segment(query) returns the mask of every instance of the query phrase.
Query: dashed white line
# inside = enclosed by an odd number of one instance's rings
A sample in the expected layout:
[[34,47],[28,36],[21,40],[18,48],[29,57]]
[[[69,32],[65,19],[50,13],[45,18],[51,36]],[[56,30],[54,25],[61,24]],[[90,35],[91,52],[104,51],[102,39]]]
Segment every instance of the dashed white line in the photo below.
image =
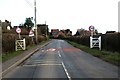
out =
[[61,55],[59,51],[58,52],[58,56],[61,57]]
[[58,54],[60,58],[61,56],[60,52],[59,54]]
[[70,80],[71,80],[71,78],[63,62],[62,61],[62,65],[68,78]]
[[[71,78],[65,66],[65,65],[61,59],[61,61],[62,65],[68,78],[70,80],[71,80]],[[59,51],[58,52],[59,57],[61,57],[61,55]]]

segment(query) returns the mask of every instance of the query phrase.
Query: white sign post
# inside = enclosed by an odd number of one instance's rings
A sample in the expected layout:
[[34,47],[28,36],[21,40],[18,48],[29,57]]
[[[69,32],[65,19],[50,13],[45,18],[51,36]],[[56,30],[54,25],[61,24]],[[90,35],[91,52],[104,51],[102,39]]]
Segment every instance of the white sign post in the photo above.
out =
[[19,35],[19,40],[16,40],[15,42],[16,46],[15,44],[16,48],[16,51],[21,50],[25,50],[26,48],[25,38],[22,40],[20,35],[21,31],[22,30],[18,27],[17,29],[16,27],[16,31]]
[[21,39],[20,32],[21,34],[21,30],[18,26],[18,28],[16,28],[16,32],[18,33],[19,37],[19,39]]
[[93,28],[95,27],[91,25],[89,28],[90,33],[91,31],[91,36],[93,36],[95,28]]
[[34,42],[33,37],[34,35],[34,34],[33,30],[30,30],[29,34],[29,38],[30,36],[32,39],[33,44]]
[[101,50],[101,36],[97,37],[92,36],[94,35],[94,33],[95,27],[91,25],[89,28],[90,33],[91,31],[90,42],[90,48],[96,47],[100,48],[98,49]]

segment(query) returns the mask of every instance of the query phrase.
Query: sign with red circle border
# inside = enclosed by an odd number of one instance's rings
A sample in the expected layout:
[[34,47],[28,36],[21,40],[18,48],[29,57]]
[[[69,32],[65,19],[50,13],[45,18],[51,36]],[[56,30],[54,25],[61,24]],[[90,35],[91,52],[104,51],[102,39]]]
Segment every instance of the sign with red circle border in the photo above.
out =
[[19,33],[21,33],[21,29],[18,27],[17,29],[16,27],[16,32]]

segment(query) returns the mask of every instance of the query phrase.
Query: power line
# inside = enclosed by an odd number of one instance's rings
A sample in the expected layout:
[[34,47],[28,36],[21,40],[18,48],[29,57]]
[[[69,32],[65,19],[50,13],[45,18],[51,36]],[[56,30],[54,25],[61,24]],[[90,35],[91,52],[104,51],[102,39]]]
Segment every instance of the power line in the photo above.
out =
[[29,6],[33,9],[34,8],[32,4],[31,4],[29,0],[25,0]]
[[[33,9],[34,9],[34,7],[31,3],[30,0],[25,0],[28,5]],[[36,9],[36,12],[39,17],[40,17],[40,15],[38,9]]]

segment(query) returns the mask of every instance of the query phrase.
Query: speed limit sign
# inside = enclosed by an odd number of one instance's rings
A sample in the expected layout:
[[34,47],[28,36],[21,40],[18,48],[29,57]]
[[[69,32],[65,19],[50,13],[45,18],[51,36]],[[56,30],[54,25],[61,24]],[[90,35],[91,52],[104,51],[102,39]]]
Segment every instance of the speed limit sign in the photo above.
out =
[[16,32],[19,33],[21,33],[21,29],[18,27],[17,29],[16,27]]

